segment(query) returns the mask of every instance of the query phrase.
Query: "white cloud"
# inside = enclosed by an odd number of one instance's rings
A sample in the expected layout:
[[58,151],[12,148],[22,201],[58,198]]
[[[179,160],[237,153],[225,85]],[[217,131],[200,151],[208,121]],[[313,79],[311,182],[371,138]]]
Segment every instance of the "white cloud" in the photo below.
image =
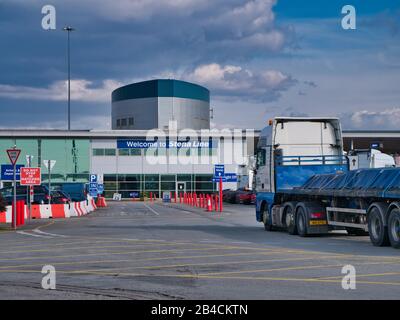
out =
[[252,71],[236,65],[227,65],[223,66],[215,63],[198,66],[194,71],[184,78],[189,81],[201,84],[210,89],[212,96],[223,97],[231,99],[234,98],[243,98],[244,100],[263,101],[272,101],[278,99],[281,93],[291,87],[296,81],[292,77],[277,70],[268,70]]
[[400,107],[391,108],[380,111],[374,111],[362,110],[354,112],[349,114],[341,115],[342,123],[344,128],[349,129],[376,129],[383,130],[398,129],[400,121]]
[[[25,86],[16,86],[0,84],[0,97],[13,99],[34,100],[63,101],[67,100],[67,81],[56,81],[46,88],[42,88]],[[111,102],[111,92],[122,84],[110,79],[102,81],[101,86],[93,86],[93,82],[83,79],[79,79],[75,80],[71,80],[71,100],[85,102]]]

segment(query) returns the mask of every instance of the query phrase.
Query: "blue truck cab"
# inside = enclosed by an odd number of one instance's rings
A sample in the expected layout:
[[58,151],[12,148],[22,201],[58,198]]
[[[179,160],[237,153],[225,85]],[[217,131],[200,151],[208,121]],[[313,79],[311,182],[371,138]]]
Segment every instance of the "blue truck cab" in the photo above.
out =
[[260,222],[272,221],[272,207],[279,202],[278,197],[302,185],[311,177],[317,174],[328,174],[348,171],[347,159],[343,155],[343,148],[340,123],[337,118],[327,118],[277,117],[270,121],[269,126],[265,127],[261,132],[257,147],[256,177],[255,181],[257,194],[256,199],[256,219]]
[[372,244],[376,246],[390,246],[400,249],[400,168],[368,168],[349,171],[349,162],[347,156],[344,156],[340,124],[338,118],[297,118],[279,117],[270,121],[270,125],[262,130],[257,147],[257,159],[255,172],[256,196],[256,219],[264,224],[265,230],[283,229],[289,232],[303,237],[313,234],[323,234],[333,230],[344,230],[353,235],[369,235]]

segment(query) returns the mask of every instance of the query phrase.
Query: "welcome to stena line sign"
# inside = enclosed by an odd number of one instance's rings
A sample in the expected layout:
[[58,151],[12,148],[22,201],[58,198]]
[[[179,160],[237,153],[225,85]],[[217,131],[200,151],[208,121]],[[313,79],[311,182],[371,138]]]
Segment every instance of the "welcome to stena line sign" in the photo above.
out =
[[196,140],[192,141],[175,141],[171,140],[161,141],[155,140],[157,141],[150,141],[142,139],[141,140],[131,139],[122,139],[117,141],[117,149],[136,149],[159,148],[212,148],[213,146],[212,141],[200,141]]

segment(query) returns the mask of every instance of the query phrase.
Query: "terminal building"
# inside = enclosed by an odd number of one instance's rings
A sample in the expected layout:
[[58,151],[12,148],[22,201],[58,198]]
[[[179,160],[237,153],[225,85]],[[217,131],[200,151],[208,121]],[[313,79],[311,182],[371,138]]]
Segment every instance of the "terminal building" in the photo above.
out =
[[[22,151],[17,164],[26,165],[25,155],[33,156],[31,167],[42,167],[42,182],[47,184],[49,176],[42,160],[57,160],[51,174],[51,183],[74,182],[88,182],[89,174],[96,174],[103,177],[105,196],[110,199],[114,193],[120,193],[123,198],[131,198],[133,195],[151,193],[161,196],[163,192],[174,192],[179,191],[212,192],[217,189],[217,183],[213,182],[214,164],[225,163],[225,172],[236,175],[238,182],[233,181],[225,183],[224,188],[235,188],[248,174],[242,170],[254,153],[255,138],[252,130],[238,130],[221,133],[210,129],[210,93],[206,88],[186,82],[174,80],[152,80],[118,88],[112,94],[112,130],[101,131],[97,130],[0,130],[0,148],[5,150],[15,145]],[[1,165],[10,163],[5,152],[0,154]],[[149,130],[155,134],[149,140]],[[2,181],[2,187],[11,183]]]
[[[116,192],[125,198],[152,193],[159,197],[164,192],[212,192],[217,190],[218,184],[213,180],[215,164],[225,164],[225,172],[233,178],[222,187],[235,189],[239,186],[245,186],[248,179],[247,165],[253,160],[260,130],[210,130],[210,93],[208,89],[198,85],[182,81],[164,79],[147,81],[128,85],[117,89],[113,92],[111,110],[112,130],[0,130],[0,149],[5,150],[15,145],[22,151],[18,161],[19,165],[26,165],[26,155],[33,156],[31,167],[42,167],[42,183],[48,183],[49,176],[43,160],[57,160],[51,174],[51,183],[76,182],[89,183],[89,174],[96,174],[102,178],[106,197],[111,199]],[[395,155],[400,151],[400,131],[343,131],[344,149],[367,149],[377,144],[382,152]],[[0,161],[1,165],[9,163],[6,152],[0,152]],[[1,179],[1,186],[8,186],[12,182]],[[149,131],[154,134],[149,137]]]

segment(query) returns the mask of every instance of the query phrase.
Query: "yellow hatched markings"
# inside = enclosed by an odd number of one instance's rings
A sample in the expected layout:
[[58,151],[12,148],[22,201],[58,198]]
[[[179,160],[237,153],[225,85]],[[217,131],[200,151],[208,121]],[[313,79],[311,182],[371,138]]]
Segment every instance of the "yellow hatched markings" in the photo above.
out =
[[[236,261],[208,262],[200,263],[186,263],[171,265],[145,266],[133,266],[117,268],[93,269],[89,269],[88,271],[114,270],[113,271],[132,269],[158,269],[178,267],[193,266],[222,265],[268,262],[304,261],[315,259],[310,257],[308,258],[303,257],[301,258],[290,258],[270,259],[242,261],[244,260]],[[107,260],[86,261],[74,262],[60,262],[51,264],[55,266],[58,265],[63,266],[68,265],[102,263],[111,263],[136,262],[158,261],[176,259],[192,259],[203,258],[226,257],[249,256],[254,256],[254,253],[229,253],[227,254],[206,255],[196,256],[173,256],[141,259]],[[3,266],[0,269],[6,270],[13,268],[35,267],[36,266],[41,267],[43,264],[23,264],[25,265]],[[265,253],[257,253],[255,254],[265,256],[279,254],[279,252],[267,252]],[[321,257],[322,258],[331,258],[331,256]],[[79,273],[80,269],[75,272]]]
[[[56,255],[46,256],[33,256],[29,257],[9,258],[0,259],[0,261],[20,261],[29,260],[48,259],[46,260],[65,258],[73,258],[93,256],[102,256],[125,255],[147,253],[170,253],[190,251],[194,251],[217,250],[236,250],[240,249],[243,250],[247,250],[247,249],[234,246],[225,246],[221,247],[217,246],[209,246],[204,248],[187,248],[167,250],[139,250],[133,251],[111,252],[101,252],[80,254],[70,255],[62,255],[54,256]],[[273,251],[272,249],[268,250],[264,248],[263,252],[269,252]]]
[[143,246],[147,247],[156,246],[166,246],[189,245],[193,245],[195,246],[197,244],[185,243],[178,244],[174,243],[166,243],[162,243],[130,244],[126,245],[94,246],[83,246],[75,247],[53,248],[40,249],[28,250],[16,250],[12,251],[0,252],[0,254],[24,253],[45,252],[60,251],[60,250],[64,251],[71,250],[102,249],[125,248],[135,248]]
[[[359,277],[381,277],[385,276],[400,275],[400,272],[388,272],[384,273],[378,273],[362,274],[358,274],[357,272],[356,276],[357,280]],[[342,277],[338,276],[334,276],[332,277],[320,277],[317,279],[324,279],[322,280],[329,279],[342,279]]]
[[[133,259],[109,260],[97,260],[81,261],[55,262],[51,264],[55,266],[74,265],[78,265],[101,263],[113,263],[136,262],[159,261],[175,259],[188,259],[209,258],[220,257],[239,256],[243,256],[254,255],[254,253],[230,253],[226,254],[205,255],[187,256],[176,256],[158,257],[139,259],[131,260]],[[35,264],[25,264],[9,266],[1,266],[0,269],[18,268],[29,267],[33,267],[37,266],[40,267],[44,265],[37,263]],[[275,251],[270,253],[260,253],[259,255],[275,254]]]
[[[232,280],[240,280],[273,281],[293,282],[312,283],[341,283],[341,279],[308,278],[279,277],[269,277],[261,276],[263,277],[241,276],[210,275],[202,274],[193,275],[191,274],[186,275],[178,274],[159,274],[127,273],[118,273],[119,276],[143,277],[154,278],[160,277],[177,278],[190,278],[199,280],[200,279],[208,279],[223,280],[227,279]],[[383,285],[396,286],[400,286],[400,282],[369,281],[362,280],[358,280],[356,284]],[[111,272],[87,271],[82,270],[80,273],[90,275],[102,275],[104,276],[115,275],[115,272]],[[40,272],[40,270],[1,270],[0,273],[36,273]],[[60,273],[70,275],[78,273],[75,271],[66,271],[62,270],[56,272]]]

